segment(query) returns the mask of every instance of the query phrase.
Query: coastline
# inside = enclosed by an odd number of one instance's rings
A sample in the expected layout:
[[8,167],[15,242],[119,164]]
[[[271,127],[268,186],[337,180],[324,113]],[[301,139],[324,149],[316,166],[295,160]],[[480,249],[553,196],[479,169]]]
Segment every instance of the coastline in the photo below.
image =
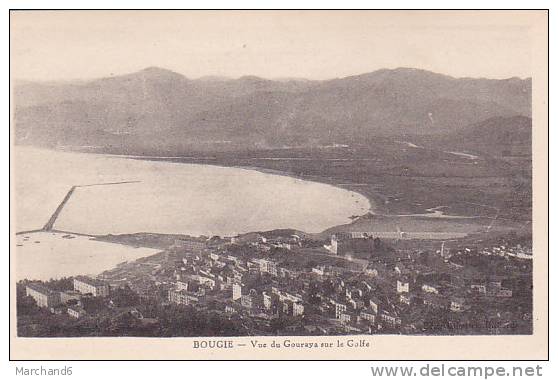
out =
[[[327,185],[346,190],[360,195],[366,199],[369,204],[368,211],[360,216],[368,214],[391,215],[383,213],[387,211],[382,205],[385,198],[379,193],[373,195],[365,193],[358,189],[359,184],[339,183],[330,178],[322,176],[298,175],[287,171],[248,165],[227,165],[221,161],[215,162],[210,162],[213,160],[217,161],[219,159],[206,157],[197,158],[189,156],[152,156],[130,155],[106,154],[107,156],[130,159],[152,161],[163,161],[167,162],[188,164],[195,165],[207,165],[225,168],[231,168],[255,171],[265,174],[275,175]],[[95,154],[106,155],[103,153],[91,153]]]
[[[240,165],[231,160],[230,164],[222,157],[206,155],[205,157],[181,156],[163,156],[106,154],[101,152],[86,152],[77,150],[63,150],[63,152],[99,155],[104,156],[137,160],[194,165],[206,165],[224,168],[232,168],[291,178],[295,180],[317,183],[341,189],[357,194],[368,202],[366,211],[359,210],[358,215],[348,215],[345,223],[336,224],[323,230],[308,234],[322,235],[330,230],[349,230],[359,228],[369,231],[382,231],[389,226],[395,231],[395,222],[401,224],[402,229],[410,228],[414,229],[421,221],[429,222],[422,224],[426,228],[433,228],[438,232],[446,225],[449,231],[455,230],[455,224],[464,223],[477,225],[479,229],[487,224],[485,220],[494,216],[490,215],[455,215],[443,213],[440,209],[446,208],[446,206],[439,206],[431,207],[417,203],[408,202],[396,212],[389,205],[390,201],[388,196],[374,190],[374,185],[367,183],[352,183],[347,178],[343,181],[324,175],[309,175],[297,174],[291,171],[252,165]],[[431,221],[437,224],[433,226],[428,223]],[[366,222],[371,227],[366,229]],[[251,158],[244,158],[245,162]]]
[[[205,166],[221,168],[235,169],[252,173],[256,172],[267,175],[283,177],[285,179],[291,179],[297,182],[324,186],[343,194],[347,201],[353,205],[353,207],[338,215],[337,219],[332,220],[330,224],[323,224],[317,228],[308,230],[288,224],[283,227],[276,228],[291,228],[298,229],[308,234],[318,234],[332,226],[348,223],[360,216],[368,215],[374,211],[374,202],[364,194],[356,189],[338,185],[335,181],[313,176],[298,176],[288,172],[252,166],[242,165],[229,165],[223,162],[208,162],[207,156],[203,159],[199,160],[188,157],[176,157],[124,155],[108,154],[97,152],[85,152],[78,149],[74,150],[61,150],[31,147],[38,150],[84,155],[85,156],[93,156],[158,162],[172,164],[184,164],[201,167]],[[45,228],[31,226],[31,228],[22,225],[23,229],[14,231],[18,235],[44,231]],[[100,233],[93,231],[86,232],[81,230],[82,235],[98,237],[105,235],[104,231]],[[273,227],[270,228],[262,226],[262,229],[251,229],[241,233],[247,233],[255,231],[262,231],[273,230]],[[130,231],[129,233],[142,233],[149,232],[148,229]],[[319,206],[323,209],[322,213],[329,213],[326,204]],[[53,230],[72,230],[67,227],[65,228],[53,228]],[[188,234],[192,236],[201,236],[201,234]],[[79,187],[92,185],[73,185]],[[105,233],[110,236],[110,231],[109,231]],[[229,234],[228,236],[234,236],[234,234]]]
[[410,213],[400,214],[390,212],[389,208],[385,206],[386,200],[386,196],[378,192],[372,191],[363,192],[359,187],[372,185],[368,184],[348,183],[341,183],[327,176],[311,175],[298,175],[288,171],[267,168],[258,166],[248,165],[227,165],[221,161],[214,163],[209,160],[218,160],[215,158],[198,158],[186,156],[185,157],[171,156],[167,157],[163,156],[118,155],[113,154],[110,156],[131,159],[151,161],[160,161],[189,164],[194,165],[208,165],[225,168],[231,168],[256,171],[261,173],[281,176],[295,179],[323,184],[346,190],[360,195],[368,200],[370,206],[367,212],[355,217],[363,217],[370,214],[378,216],[389,217],[405,217],[455,219],[473,219],[486,217],[486,215],[478,215],[472,216],[445,214],[437,209],[445,206],[440,206],[424,209],[425,213]]

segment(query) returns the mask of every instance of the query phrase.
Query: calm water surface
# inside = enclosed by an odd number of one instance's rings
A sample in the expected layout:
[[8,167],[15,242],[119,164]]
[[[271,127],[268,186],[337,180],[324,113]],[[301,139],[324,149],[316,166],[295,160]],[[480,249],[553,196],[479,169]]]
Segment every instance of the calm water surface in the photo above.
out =
[[281,228],[294,228],[309,232],[319,232],[332,226],[349,222],[351,216],[365,214],[371,207],[364,195],[328,185],[245,169],[179,163],[146,161],[90,154],[59,152],[17,147],[15,165],[17,231],[30,230],[42,227],[72,186],[101,184],[125,181],[136,181],[131,183],[78,187],[60,214],[54,227],[59,230],[91,234],[115,234],[140,232],[171,233],[195,235],[232,235],[240,233]]
[[[370,202],[360,194],[333,186],[250,170],[203,165],[138,160],[121,157],[52,151],[26,147],[16,147],[14,151],[15,217],[16,232],[40,229],[48,220],[72,186],[78,186],[60,213],[53,227],[58,230],[93,235],[145,232],[211,236],[215,235],[230,236],[240,233],[285,228],[293,228],[308,232],[319,232],[332,226],[350,222],[350,216],[365,214],[370,208]],[[86,237],[67,238],[51,233],[29,234],[25,241],[18,234],[16,249],[18,278],[46,278],[85,273],[96,274],[123,261],[153,254],[154,250],[146,250],[93,241]]]

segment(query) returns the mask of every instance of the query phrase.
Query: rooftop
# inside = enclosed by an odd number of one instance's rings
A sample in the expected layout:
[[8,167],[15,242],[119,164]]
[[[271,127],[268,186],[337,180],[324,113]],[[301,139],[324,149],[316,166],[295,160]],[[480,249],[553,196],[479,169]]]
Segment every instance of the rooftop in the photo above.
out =
[[29,288],[36,291],[46,295],[50,295],[50,294],[54,293],[54,291],[43,285],[39,283],[32,283],[25,285]]
[[79,281],[80,282],[85,283],[92,286],[102,286],[107,285],[107,283],[103,281],[96,279],[84,276],[78,276],[74,278],[75,281]]

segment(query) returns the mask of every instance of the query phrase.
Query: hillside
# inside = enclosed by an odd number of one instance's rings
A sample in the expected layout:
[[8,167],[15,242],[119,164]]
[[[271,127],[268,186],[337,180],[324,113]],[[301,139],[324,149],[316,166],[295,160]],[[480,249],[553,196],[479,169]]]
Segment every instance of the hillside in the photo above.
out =
[[14,87],[14,99],[16,143],[53,147],[68,146],[91,146],[114,152],[179,152],[191,149],[228,150],[290,146],[313,146],[337,143],[351,144],[380,136],[421,135],[446,135],[460,132],[469,126],[497,117],[530,116],[531,81],[514,78],[503,80],[456,78],[416,69],[379,70],[368,74],[323,81],[284,78],[275,81],[247,75],[237,79],[209,77],[193,80],[168,70],[152,67],[136,73],[83,82],[57,82],[47,83],[17,82]]
[[494,117],[466,127],[461,130],[445,136],[441,136],[438,143],[443,144],[447,147],[463,150],[499,157],[509,157],[516,156],[531,157],[532,129],[532,119],[524,116],[514,116],[512,117]]

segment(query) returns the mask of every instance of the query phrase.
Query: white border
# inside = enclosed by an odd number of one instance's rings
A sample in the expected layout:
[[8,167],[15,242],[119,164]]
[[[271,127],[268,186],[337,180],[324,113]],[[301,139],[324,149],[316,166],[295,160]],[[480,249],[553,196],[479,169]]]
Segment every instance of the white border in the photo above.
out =
[[[284,379],[285,377],[327,379],[340,379],[355,375],[364,378],[370,375],[370,362],[315,362],[279,363],[259,362],[196,363],[164,362],[157,363],[147,362],[114,362],[102,364],[98,362],[78,363],[59,363],[51,362],[42,364],[47,367],[54,367],[68,365],[74,368],[74,378],[92,379],[104,376],[143,379],[165,376],[183,378],[195,378],[199,377],[221,379],[240,378],[247,379],[251,378]],[[285,0],[281,1],[238,1],[234,2],[220,1],[189,2],[164,0],[160,1],[137,1],[128,3],[112,1],[66,1],[3,1],[3,11],[0,17],[2,40],[2,50],[8,53],[8,8],[15,8],[199,8],[381,8],[415,8],[419,5],[424,8],[474,9],[501,8],[550,8],[550,41],[558,41],[556,30],[558,8],[553,7],[553,1],[451,1],[423,1],[419,3],[411,1],[387,1],[369,2],[348,0],[341,2],[323,0],[319,2]],[[8,204],[8,180],[9,176],[8,135],[9,106],[8,101],[8,58],[7,53],[2,62],[2,121],[5,126],[4,133],[0,134],[4,148],[1,152],[3,185],[1,189],[3,217],[1,221],[4,233],[1,237],[0,247],[4,247],[4,280],[1,303],[4,307],[0,319],[0,324],[3,328],[3,343],[0,347],[1,371],[4,378],[15,378],[15,367],[18,363],[7,363],[8,353],[8,307],[9,303],[7,283],[8,259],[8,233],[9,229]],[[558,376],[558,366],[553,364],[556,359],[556,330],[551,324],[550,328],[551,340],[550,351],[552,356],[550,364],[544,364],[543,374],[549,378]],[[556,88],[556,77],[550,74],[551,110],[556,109],[557,105],[552,89]],[[558,167],[558,163],[556,150],[550,149],[550,168]],[[556,230],[550,222],[550,247],[556,247]],[[556,67],[556,53],[551,49],[549,67]],[[557,295],[556,281],[551,278],[550,287],[550,295]],[[551,123],[550,132],[550,143],[556,143],[556,133]],[[550,195],[557,189],[556,182],[550,177]],[[550,203],[551,216],[557,211],[555,202],[551,198]],[[24,365],[34,367],[41,366],[40,362],[29,362]],[[550,307],[551,316],[555,315],[555,302],[551,302]],[[551,251],[549,266],[552,270],[555,262]],[[478,365],[488,364],[476,362],[469,364]],[[415,363],[418,368],[426,363]],[[550,120],[555,120],[551,111]],[[538,363],[522,363],[528,365]]]

